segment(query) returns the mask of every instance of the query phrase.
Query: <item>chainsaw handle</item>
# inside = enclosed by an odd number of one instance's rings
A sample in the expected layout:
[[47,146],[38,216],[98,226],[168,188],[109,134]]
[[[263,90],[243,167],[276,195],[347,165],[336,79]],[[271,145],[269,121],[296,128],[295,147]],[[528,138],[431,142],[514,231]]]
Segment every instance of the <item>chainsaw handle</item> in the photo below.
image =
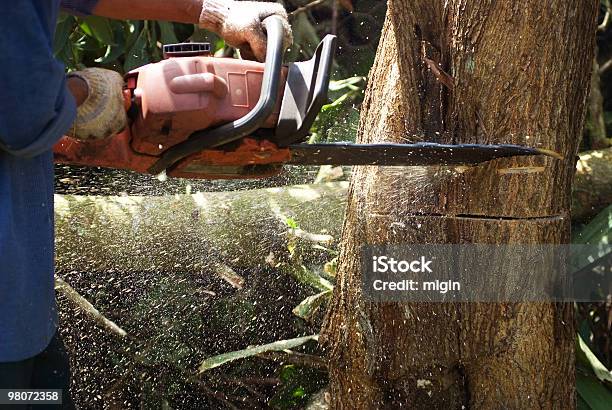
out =
[[149,168],[148,173],[158,174],[171,167],[181,160],[205,149],[217,147],[245,137],[260,128],[267,119],[273,113],[279,91],[284,50],[283,40],[285,36],[283,23],[280,17],[272,15],[263,20],[267,36],[266,55],[260,97],[253,109],[240,119],[234,121],[215,128],[197,131],[191,134],[187,140],[170,148],[162,154],[157,162]]

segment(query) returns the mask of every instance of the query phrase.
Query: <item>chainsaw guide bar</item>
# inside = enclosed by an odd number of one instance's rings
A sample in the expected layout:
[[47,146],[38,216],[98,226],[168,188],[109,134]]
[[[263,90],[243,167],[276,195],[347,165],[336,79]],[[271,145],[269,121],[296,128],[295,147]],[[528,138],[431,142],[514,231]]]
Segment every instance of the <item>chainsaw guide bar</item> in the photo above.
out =
[[431,143],[398,144],[394,143],[366,144],[335,143],[325,144],[296,144],[290,146],[291,158],[288,163],[294,165],[364,165],[399,166],[454,165],[473,165],[499,158],[515,156],[522,156],[541,155],[546,153],[535,148],[509,144],[501,145],[461,144],[455,145]]

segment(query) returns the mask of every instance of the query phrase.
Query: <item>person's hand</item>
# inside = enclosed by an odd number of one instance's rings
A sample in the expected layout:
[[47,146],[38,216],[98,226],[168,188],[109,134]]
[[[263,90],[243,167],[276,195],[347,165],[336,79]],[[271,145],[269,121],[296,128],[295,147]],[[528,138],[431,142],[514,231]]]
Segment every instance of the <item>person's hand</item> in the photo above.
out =
[[285,49],[289,47],[293,41],[291,29],[286,11],[282,5],[278,3],[249,1],[219,0],[204,0],[199,23],[200,27],[215,32],[220,36],[230,45],[239,49],[243,57],[248,58],[254,57],[259,61],[264,61],[266,52],[266,36],[262,23],[265,18],[274,15],[282,17],[285,35],[284,40]]
[[[81,80],[87,85],[87,91],[86,98],[77,107],[77,117],[70,132],[70,136],[83,140],[106,138],[119,132],[127,126],[127,119],[123,94],[123,77],[115,71],[98,68],[89,68],[68,74],[68,81]],[[78,93],[74,98],[80,103]]]

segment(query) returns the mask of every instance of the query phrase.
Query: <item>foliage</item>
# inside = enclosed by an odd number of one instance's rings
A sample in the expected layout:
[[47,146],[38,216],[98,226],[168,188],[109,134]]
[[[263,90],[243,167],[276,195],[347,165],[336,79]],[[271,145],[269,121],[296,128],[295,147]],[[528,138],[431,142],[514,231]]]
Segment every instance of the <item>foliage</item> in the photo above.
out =
[[331,102],[323,106],[320,113],[311,129],[311,135],[310,142],[329,141],[355,141],[360,116],[360,112],[359,108],[361,104],[365,87],[366,77],[351,77],[343,80],[335,81],[330,81],[330,95]]
[[[576,351],[576,385],[578,393],[578,408],[596,410],[609,408],[609,403],[612,403],[612,374],[597,356],[609,357],[609,352],[605,349],[609,344],[610,330],[607,325],[612,307],[604,303],[579,303],[577,306],[579,322],[579,332],[577,336]],[[612,235],[612,205],[597,215],[589,224],[577,230],[573,237],[573,244],[598,245],[601,252],[610,252],[609,246]],[[580,255],[579,260],[593,260],[606,256],[602,254],[596,255]],[[607,293],[609,289],[600,287],[598,290],[600,298]],[[588,278],[581,278],[582,282]]]
[[577,369],[576,378],[576,387],[579,395],[578,400],[578,408],[584,409],[601,410],[609,409],[610,403],[612,403],[612,373],[608,370],[603,365],[591,351],[579,334],[577,338],[576,353],[577,357],[576,364]]
[[57,58],[63,61],[69,70],[75,70],[93,66],[105,67],[124,73],[138,67],[151,62],[158,61],[162,58],[162,45],[209,37],[218,49],[223,47],[223,41],[219,42],[213,35],[194,29],[193,25],[164,22],[127,20],[123,21],[94,16],[77,17],[61,13],[57,23],[54,44],[54,52]]
[[242,350],[225,353],[205,359],[199,366],[199,373],[202,373],[232,361],[255,356],[264,353],[272,351],[281,351],[294,348],[302,345],[310,341],[318,341],[318,335],[311,335],[292,339],[278,341],[263,345],[250,347]]
[[319,371],[313,369],[291,365],[286,365],[281,368],[279,376],[281,383],[281,387],[271,399],[269,403],[270,407],[277,409],[291,409],[305,405],[308,398],[324,386],[326,381]]
[[606,245],[611,243],[612,235],[612,206],[609,206],[598,214],[589,224],[576,230],[574,234],[573,233],[572,243],[577,244],[588,244],[593,245],[604,244]]
[[331,299],[332,293],[332,289],[326,290],[315,295],[310,296],[305,299],[297,306],[293,309],[293,313],[297,316],[305,320],[310,320],[313,316],[322,306],[325,307],[327,302]]

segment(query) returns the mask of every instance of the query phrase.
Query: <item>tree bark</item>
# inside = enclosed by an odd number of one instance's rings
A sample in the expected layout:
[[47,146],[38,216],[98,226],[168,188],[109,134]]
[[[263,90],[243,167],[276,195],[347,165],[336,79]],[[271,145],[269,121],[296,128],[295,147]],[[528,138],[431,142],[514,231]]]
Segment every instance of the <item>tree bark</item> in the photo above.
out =
[[[332,408],[342,409],[406,408],[512,408],[574,408],[574,330],[571,304],[537,303],[496,304],[370,303],[362,296],[360,249],[365,244],[440,243],[487,243],[558,244],[569,240],[570,192],[577,148],[582,129],[594,49],[596,2],[585,1],[569,2],[485,2],[474,0],[390,0],[381,40],[366,92],[358,138],[360,142],[432,141],[450,143],[513,143],[547,148],[563,155],[564,161],[540,157],[500,159],[458,173],[429,168],[356,167],[350,188],[334,297],[324,325],[322,341],[329,350]],[[435,62],[448,76],[440,82],[427,60]]]

